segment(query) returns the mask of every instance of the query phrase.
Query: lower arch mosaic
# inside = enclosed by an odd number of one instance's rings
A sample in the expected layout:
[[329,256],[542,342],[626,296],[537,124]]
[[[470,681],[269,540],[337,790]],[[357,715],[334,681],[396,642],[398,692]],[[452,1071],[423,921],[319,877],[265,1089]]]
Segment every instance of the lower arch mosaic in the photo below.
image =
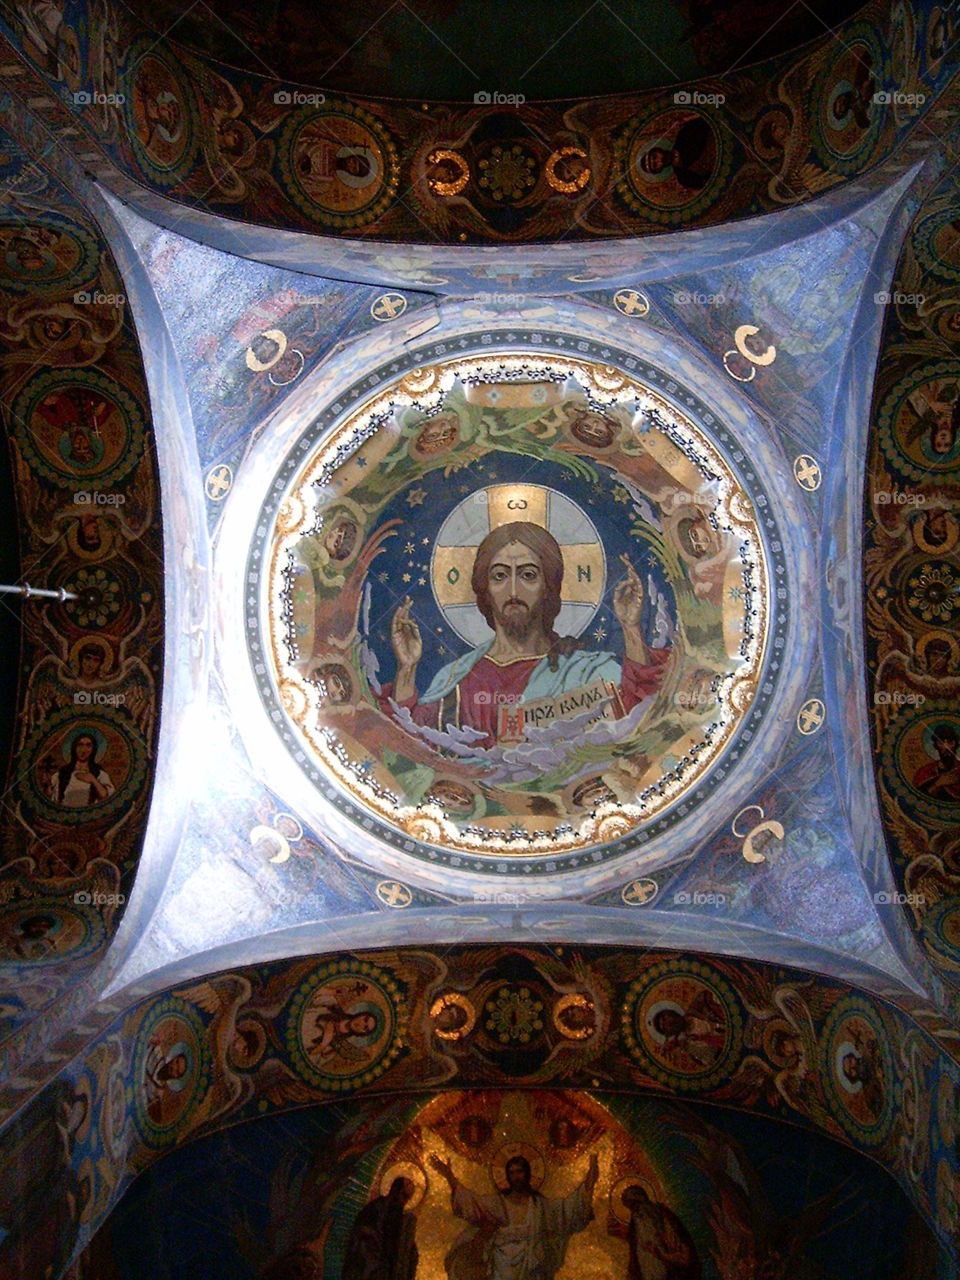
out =
[[787,613],[781,545],[770,502],[738,443],[697,398],[639,360],[604,349],[605,364],[583,342],[585,357],[533,351],[436,360],[381,379],[379,370],[318,417],[277,476],[250,556],[247,629],[261,696],[294,757],[318,788],[361,828],[408,852],[485,871],[503,863],[552,870],[606,858],[630,839],[661,831],[691,811],[710,772],[715,785],[752,737],[776,685]]

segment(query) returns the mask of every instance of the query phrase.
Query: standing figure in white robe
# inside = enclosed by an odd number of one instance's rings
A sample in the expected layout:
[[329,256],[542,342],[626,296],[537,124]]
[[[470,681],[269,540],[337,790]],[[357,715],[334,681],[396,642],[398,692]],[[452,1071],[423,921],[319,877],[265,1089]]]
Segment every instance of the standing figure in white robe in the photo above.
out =
[[532,1189],[530,1163],[519,1154],[506,1163],[507,1190],[489,1195],[477,1195],[458,1181],[449,1163],[434,1155],[432,1165],[445,1177],[451,1189],[453,1214],[470,1224],[448,1252],[445,1261],[448,1280],[553,1280],[563,1264],[570,1237],[584,1229],[594,1217],[592,1199],[598,1176],[598,1158],[593,1154],[584,1182],[570,1194],[561,1198],[548,1198]]

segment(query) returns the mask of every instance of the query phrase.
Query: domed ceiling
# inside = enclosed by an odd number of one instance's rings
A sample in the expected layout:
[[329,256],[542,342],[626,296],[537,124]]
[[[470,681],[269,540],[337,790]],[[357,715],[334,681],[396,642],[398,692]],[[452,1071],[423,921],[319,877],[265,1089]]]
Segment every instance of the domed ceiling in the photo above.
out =
[[[169,961],[233,942],[269,955],[276,930],[313,921],[452,940],[512,909],[524,935],[552,920],[605,937],[666,936],[840,972],[863,966],[913,985],[919,959],[899,912],[884,905],[896,891],[886,859],[855,673],[861,623],[849,604],[860,570],[855,536],[870,383],[863,377],[882,317],[868,281],[895,195],[796,248],[757,254],[735,268],[581,296],[460,302],[315,280],[244,262],[155,229],[120,206],[134,311],[159,298],[167,323],[154,337],[157,362],[191,368],[179,420],[204,486],[215,593],[208,711],[168,703],[168,724],[189,740],[191,811],[176,849],[158,839],[145,864],[166,882],[160,903],[134,900],[121,934],[119,984]],[[343,316],[337,359],[318,362],[321,316]],[[839,356],[851,325],[869,325],[852,364]],[[212,280],[229,303],[214,325],[204,300]],[[802,261],[818,262],[820,287],[804,295]],[[727,335],[719,351],[696,327],[707,320]],[[810,315],[774,344],[791,307]],[[839,395],[860,407],[830,415]]]
[[[682,415],[651,390],[665,375],[650,367],[629,379],[611,362],[626,353],[608,352],[604,366],[535,352],[520,356],[502,335],[476,335],[464,347],[489,337],[490,356],[414,368],[329,434],[322,414],[311,426],[323,442],[302,467],[303,439],[280,474],[294,473],[283,496],[260,514],[273,528],[251,551],[248,577],[264,572],[267,614],[252,652],[271,667],[259,685],[266,707],[284,706],[292,723],[285,739],[310,751],[309,777],[323,788],[331,776],[370,838],[430,844],[429,860],[492,870],[498,865],[533,871],[607,860],[636,841],[615,838],[668,830],[681,798],[693,809],[706,792],[701,784],[745,722],[757,730],[783,660],[777,652],[766,665],[771,687],[757,698],[769,633],[786,632],[785,607],[772,619],[769,578],[785,572],[782,560],[768,568],[759,526],[777,547],[784,545],[766,495],[751,496],[695,417],[713,416],[679,387]],[[394,680],[380,681],[389,656],[396,664]],[[257,609],[247,609],[247,635],[256,627]]]

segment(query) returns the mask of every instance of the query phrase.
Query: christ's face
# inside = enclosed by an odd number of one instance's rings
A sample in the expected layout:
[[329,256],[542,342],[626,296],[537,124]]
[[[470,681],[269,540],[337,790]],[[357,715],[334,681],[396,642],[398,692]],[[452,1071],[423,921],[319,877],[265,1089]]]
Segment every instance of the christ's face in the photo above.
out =
[[542,613],[545,590],[544,573],[538,557],[528,546],[516,541],[508,544],[499,552],[490,567],[488,577],[488,588],[497,629],[517,638],[525,636],[539,623]]
[[526,1166],[519,1161],[509,1161],[505,1170],[508,1184],[511,1191],[529,1189],[529,1179]]

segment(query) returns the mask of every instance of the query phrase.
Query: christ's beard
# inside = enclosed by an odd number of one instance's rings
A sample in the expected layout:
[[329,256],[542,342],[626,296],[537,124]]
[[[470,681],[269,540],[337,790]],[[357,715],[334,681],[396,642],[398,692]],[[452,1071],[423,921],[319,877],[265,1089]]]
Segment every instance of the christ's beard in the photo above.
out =
[[496,619],[506,636],[512,641],[521,642],[527,638],[540,622],[540,612],[532,613],[528,605],[521,601],[512,599],[505,604]]

